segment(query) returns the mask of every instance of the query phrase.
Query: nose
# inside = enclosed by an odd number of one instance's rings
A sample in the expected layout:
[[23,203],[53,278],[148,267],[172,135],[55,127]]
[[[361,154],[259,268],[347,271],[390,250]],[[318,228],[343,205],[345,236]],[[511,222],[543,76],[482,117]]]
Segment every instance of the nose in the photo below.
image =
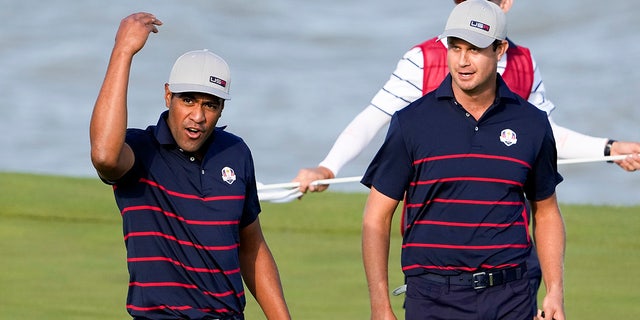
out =
[[193,108],[191,113],[190,114],[191,119],[195,122],[198,123],[202,123],[206,120],[204,108],[206,107],[201,104],[200,104]]
[[469,51],[467,50],[461,50],[459,56],[458,63],[460,66],[464,66],[468,65],[469,60],[468,59],[468,55]]

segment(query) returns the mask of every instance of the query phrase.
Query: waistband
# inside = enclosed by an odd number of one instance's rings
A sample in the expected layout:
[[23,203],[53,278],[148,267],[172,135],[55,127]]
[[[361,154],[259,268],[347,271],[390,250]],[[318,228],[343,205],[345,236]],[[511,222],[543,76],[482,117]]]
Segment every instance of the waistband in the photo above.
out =
[[446,276],[430,273],[426,273],[418,276],[438,283],[461,286],[470,286],[475,289],[481,289],[501,285],[508,282],[522,279],[526,271],[526,265],[521,265],[516,267],[497,270],[483,271],[472,273],[463,273],[458,275]]

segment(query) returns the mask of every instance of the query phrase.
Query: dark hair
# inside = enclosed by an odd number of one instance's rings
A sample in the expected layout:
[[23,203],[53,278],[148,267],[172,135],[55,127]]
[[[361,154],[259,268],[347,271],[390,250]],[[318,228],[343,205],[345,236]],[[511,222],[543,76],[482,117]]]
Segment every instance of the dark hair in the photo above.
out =
[[493,51],[496,51],[499,46],[501,45],[503,40],[499,40],[497,39],[492,43],[493,49]]

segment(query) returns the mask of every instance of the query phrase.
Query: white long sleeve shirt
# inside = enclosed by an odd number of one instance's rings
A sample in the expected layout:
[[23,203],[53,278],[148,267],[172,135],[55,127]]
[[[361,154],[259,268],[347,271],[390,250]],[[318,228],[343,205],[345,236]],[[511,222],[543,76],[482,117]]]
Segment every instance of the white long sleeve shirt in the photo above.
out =
[[[404,54],[389,79],[373,98],[368,106],[352,120],[339,136],[327,156],[319,165],[330,169],[336,176],[342,167],[359,155],[362,151],[373,139],[380,130],[389,123],[393,114],[397,111],[405,107],[422,96],[423,72],[424,61],[422,51],[419,47],[415,47]],[[579,133],[556,124],[550,116],[555,106],[545,95],[545,89],[540,72],[535,61],[532,56],[534,71],[534,79],[531,93],[528,99],[529,102],[547,113],[554,133],[559,158],[582,158],[602,156],[607,138],[594,137]],[[503,74],[507,64],[506,53],[498,63],[498,73]]]

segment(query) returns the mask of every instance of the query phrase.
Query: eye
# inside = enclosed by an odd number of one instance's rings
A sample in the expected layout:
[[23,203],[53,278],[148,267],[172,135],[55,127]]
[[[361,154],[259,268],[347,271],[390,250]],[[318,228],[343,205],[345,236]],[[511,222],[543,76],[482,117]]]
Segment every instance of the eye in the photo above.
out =
[[184,104],[193,104],[195,102],[193,98],[185,95],[181,96],[181,99]]
[[205,107],[210,109],[213,111],[217,111],[221,110],[223,105],[223,101],[221,100],[217,101],[213,101],[204,103],[204,105]]

